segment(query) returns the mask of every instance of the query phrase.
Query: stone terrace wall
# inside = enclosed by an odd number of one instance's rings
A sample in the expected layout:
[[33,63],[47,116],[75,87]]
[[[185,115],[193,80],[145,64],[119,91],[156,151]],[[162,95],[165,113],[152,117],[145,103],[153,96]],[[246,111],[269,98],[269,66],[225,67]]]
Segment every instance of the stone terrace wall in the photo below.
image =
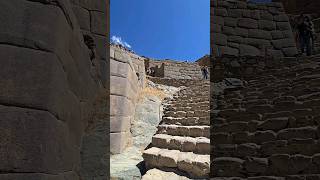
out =
[[195,63],[173,62],[167,62],[164,67],[164,76],[165,78],[182,79],[200,79],[202,78],[202,74],[201,69],[199,65]]
[[285,61],[288,65],[289,64],[291,60],[295,60],[295,58],[289,57],[280,59],[270,58],[266,58],[247,56],[243,57],[224,56],[220,57],[214,58],[214,64],[213,62],[214,69],[213,74],[213,78],[216,82],[220,81],[224,78],[238,78],[240,79],[258,75],[266,69],[272,67],[279,65]]
[[202,79],[202,75],[201,68],[197,63],[191,63],[174,61],[166,60],[160,60],[162,61],[156,60],[149,60],[149,67],[158,67],[158,73],[157,71],[155,77],[160,77],[168,79]]
[[[269,64],[259,72],[241,78],[244,82],[244,86],[240,88],[230,88],[225,90],[217,96],[215,109],[211,111],[212,141],[212,177],[242,177],[236,179],[281,179],[285,180],[300,179],[306,180],[320,178],[319,159],[320,142],[318,86],[319,84],[320,61],[319,57],[314,56],[309,58],[285,58],[280,61],[276,60],[269,60]],[[239,78],[237,74],[229,76]]]
[[[81,158],[80,151],[84,146],[83,137],[92,113],[97,110],[92,107],[98,96],[106,93],[108,66],[104,49],[107,48],[104,43],[97,43],[97,51],[100,55],[91,61],[89,50],[84,41],[81,29],[87,28],[87,32],[101,41],[106,41],[107,18],[105,13],[108,6],[103,0],[80,1],[58,0],[54,1],[26,0],[11,0],[9,1],[0,1],[0,52],[2,65],[0,69],[0,140],[1,144],[0,149],[0,180],[38,179],[79,180],[81,165],[86,162]],[[109,147],[108,140],[106,143],[90,147],[100,153],[102,147],[104,154],[108,152]],[[98,175],[106,177],[107,167]],[[77,9],[82,12],[83,17],[77,14]],[[102,129],[107,132],[108,123]],[[104,122],[109,119],[99,119]],[[95,156],[101,158],[100,154]]]
[[[132,138],[130,130],[131,126],[131,122],[134,117],[135,111],[135,106],[138,94],[140,90],[144,87],[145,81],[145,74],[144,59],[136,55],[116,47],[110,46],[110,63],[111,68],[110,91],[111,94],[110,99],[111,111],[110,116],[110,150],[112,154],[117,154],[123,152],[132,142],[131,138]],[[136,73],[139,73],[140,78],[138,77]]]
[[264,56],[267,48],[269,56],[278,57],[288,57],[296,55],[297,51],[292,32],[288,17],[284,11],[281,3],[277,3],[257,4],[234,0],[211,0],[211,33],[212,55],[217,56],[222,54],[226,55],[241,56]]

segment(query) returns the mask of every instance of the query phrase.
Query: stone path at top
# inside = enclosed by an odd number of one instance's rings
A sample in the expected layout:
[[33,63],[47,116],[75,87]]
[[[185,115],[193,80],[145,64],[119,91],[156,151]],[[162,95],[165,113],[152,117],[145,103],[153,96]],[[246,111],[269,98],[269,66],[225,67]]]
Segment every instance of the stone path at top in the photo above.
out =
[[[194,178],[195,179],[208,178],[210,170],[210,140],[209,95],[209,81],[204,81],[200,80],[196,81],[188,80],[186,87],[182,89],[175,95],[173,99],[169,100],[165,106],[163,119],[158,128],[158,132],[153,137],[151,147],[143,152],[143,156],[147,168],[150,169],[155,168],[162,171],[174,172],[182,177]],[[149,177],[144,176],[143,179],[150,179],[150,175]]]
[[271,180],[297,180],[320,179],[320,76],[320,57],[314,56],[298,60],[294,59],[288,59],[287,62],[280,66],[268,69],[261,73],[246,79],[247,83],[242,89],[233,91],[226,91],[217,98],[217,107],[212,113],[213,134],[212,151],[213,160],[212,163],[212,177],[217,180],[224,179],[248,179],[262,180],[266,179]]

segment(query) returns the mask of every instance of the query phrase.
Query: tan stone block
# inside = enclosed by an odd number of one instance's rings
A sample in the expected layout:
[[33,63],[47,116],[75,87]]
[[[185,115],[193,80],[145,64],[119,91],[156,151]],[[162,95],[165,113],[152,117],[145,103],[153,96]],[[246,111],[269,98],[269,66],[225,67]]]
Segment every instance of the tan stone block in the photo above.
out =
[[160,168],[161,166],[170,167],[177,167],[178,160],[179,156],[179,151],[177,150],[170,150],[162,149],[161,151],[160,149],[159,156],[159,161],[158,161]]
[[122,152],[130,145],[131,141],[131,133],[129,132],[121,132],[117,133],[110,133],[110,150],[111,154],[118,154]]
[[110,97],[110,115],[113,116],[132,116],[134,112],[134,104],[127,98],[122,96],[118,96],[112,95]]
[[110,132],[123,132],[128,131],[126,132],[130,131],[131,123],[131,117],[119,116],[110,116]]

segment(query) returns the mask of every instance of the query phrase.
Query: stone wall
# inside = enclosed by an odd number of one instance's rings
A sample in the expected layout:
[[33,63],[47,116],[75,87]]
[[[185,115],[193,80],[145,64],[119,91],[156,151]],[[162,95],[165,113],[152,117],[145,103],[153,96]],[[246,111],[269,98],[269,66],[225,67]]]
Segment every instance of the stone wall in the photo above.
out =
[[275,57],[288,57],[296,55],[297,51],[291,28],[288,17],[284,11],[281,3],[277,3],[257,4],[234,0],[215,0],[211,2],[211,39],[212,55],[217,56],[223,55],[242,56],[263,56],[267,55]]
[[110,150],[112,154],[117,154],[123,152],[132,142],[131,137],[132,139],[131,131],[130,133],[131,123],[135,114],[135,107],[138,94],[140,90],[144,87],[145,81],[145,74],[144,59],[136,55],[122,49],[112,46],[110,48],[110,65],[111,69],[110,90],[110,103],[111,107],[110,118]]
[[[1,113],[0,124],[0,161],[0,179],[6,180],[27,179],[42,179],[79,180],[85,170],[86,158],[80,155],[80,151],[86,148],[83,138],[89,121],[96,110],[94,104],[98,97],[106,93],[108,86],[108,71],[109,67],[105,53],[107,37],[107,23],[106,10],[108,6],[103,0],[93,0],[89,1],[83,0],[76,1],[62,0],[53,1],[27,0],[11,0],[9,1],[0,1],[0,50],[2,66],[0,72],[0,109]],[[83,35],[85,31],[95,39],[97,54],[92,58],[92,51],[85,42]],[[99,152],[102,148],[104,154],[108,152],[109,147],[108,140],[107,143],[89,147]],[[100,172],[100,176],[107,177],[108,168],[103,167],[104,171]],[[102,127],[104,131],[108,131],[109,124],[105,123]],[[108,122],[107,118],[99,120],[103,122]],[[103,105],[108,106],[108,101]],[[105,110],[104,115],[109,114]],[[107,139],[107,133],[103,137]],[[99,154],[98,159],[102,158]]]
[[[211,154],[212,160],[212,172],[211,176],[218,180],[222,177],[230,177],[225,179],[320,179],[319,156],[320,145],[319,140],[320,136],[318,114],[319,103],[317,93],[314,89],[318,87],[319,65],[320,58],[315,56],[308,58],[285,58],[280,61],[270,59],[268,64],[258,72],[245,76],[240,76],[232,71],[228,73],[228,69],[223,69],[224,74],[220,81],[223,82],[225,77],[236,78],[240,79],[241,83],[236,86],[225,85],[222,91],[217,87],[213,90],[217,92],[214,97],[214,108],[211,112],[211,126],[212,150]],[[227,64],[221,62],[219,68]]]
[[155,72],[155,77],[160,77],[168,79],[202,79],[202,75],[201,68],[198,64],[199,63],[191,63],[175,61],[167,60],[148,60],[149,67],[154,67],[156,74]]

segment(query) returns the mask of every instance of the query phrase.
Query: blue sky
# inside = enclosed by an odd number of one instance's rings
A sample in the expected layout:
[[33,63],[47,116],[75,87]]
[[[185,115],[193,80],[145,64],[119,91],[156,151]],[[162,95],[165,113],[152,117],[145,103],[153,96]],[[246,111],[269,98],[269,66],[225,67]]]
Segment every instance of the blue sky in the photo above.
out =
[[115,40],[125,43],[134,51],[140,55],[158,59],[168,59],[193,61],[210,52],[210,0],[111,0],[110,15],[110,20],[111,24],[110,31],[110,37],[116,36]]

